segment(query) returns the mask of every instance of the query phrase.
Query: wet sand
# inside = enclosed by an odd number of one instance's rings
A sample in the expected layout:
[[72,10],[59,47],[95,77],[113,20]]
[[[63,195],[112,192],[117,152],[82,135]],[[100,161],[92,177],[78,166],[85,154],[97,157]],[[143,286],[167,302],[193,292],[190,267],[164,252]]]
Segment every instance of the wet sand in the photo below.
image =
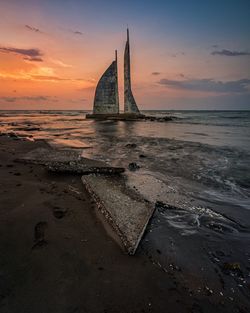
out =
[[[158,266],[153,253],[147,253],[147,234],[134,257],[125,254],[104,228],[100,219],[96,216],[94,203],[88,195],[81,182],[80,175],[49,174],[43,166],[18,163],[14,160],[24,153],[39,147],[46,147],[46,143],[42,141],[29,142],[1,136],[0,141],[0,279],[0,313],[19,313],[34,312],[38,313],[79,312],[248,312],[250,287],[244,287],[244,297],[233,299],[211,295],[209,288],[196,293],[192,292],[200,287],[200,281],[189,273],[175,268],[168,270]],[[196,243],[186,241],[183,262],[188,264],[188,244],[200,245],[199,238]],[[161,249],[155,252],[161,255]],[[207,271],[214,271],[212,266]],[[176,237],[176,244],[180,240]],[[202,260],[202,254],[198,257]]]

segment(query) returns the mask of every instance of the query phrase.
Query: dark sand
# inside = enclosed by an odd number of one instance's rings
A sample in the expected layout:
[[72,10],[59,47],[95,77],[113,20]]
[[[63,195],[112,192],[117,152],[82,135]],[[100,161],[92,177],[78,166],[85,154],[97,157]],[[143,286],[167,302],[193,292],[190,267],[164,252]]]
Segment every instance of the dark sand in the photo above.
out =
[[[49,174],[42,166],[17,163],[13,161],[24,153],[38,147],[43,147],[47,144],[41,141],[33,142],[23,141],[1,135],[0,143],[0,313],[24,313],[123,312],[230,312],[248,312],[247,303],[235,303],[230,306],[230,301],[214,300],[208,291],[200,296],[194,296],[186,286],[186,280],[191,278],[183,273],[182,278],[175,271],[166,272],[154,263],[152,259],[144,254],[140,248],[134,257],[126,255],[114,240],[109,236],[95,212],[95,205],[88,195],[81,182],[80,176]],[[196,286],[193,280],[192,285]]]

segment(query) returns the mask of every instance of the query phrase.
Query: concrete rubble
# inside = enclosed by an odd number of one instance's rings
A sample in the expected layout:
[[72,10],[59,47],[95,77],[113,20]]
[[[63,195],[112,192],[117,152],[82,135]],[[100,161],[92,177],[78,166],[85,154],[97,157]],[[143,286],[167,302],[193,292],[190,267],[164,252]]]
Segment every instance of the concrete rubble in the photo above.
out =
[[149,221],[154,212],[155,208],[147,202],[134,190],[126,186],[124,179],[113,179],[109,177],[94,175],[89,175],[87,176],[82,176],[82,181],[87,190],[95,201],[97,206],[111,226],[119,236],[121,242],[127,253],[131,255],[135,254],[137,248]]
[[41,148],[39,148],[29,152],[22,157],[16,160],[18,162],[38,164],[46,166],[47,169],[52,172],[63,173],[87,174],[94,173],[103,174],[107,174],[111,175],[123,173],[125,169],[121,167],[114,167],[109,165],[104,162],[96,160],[85,158],[81,156],[78,152],[69,150],[60,150]]
[[50,164],[46,165],[49,171],[53,172],[64,173],[73,173],[80,174],[84,175],[93,173],[100,174],[107,174],[111,175],[123,173],[125,169],[121,167],[115,167],[109,166],[105,164],[101,164],[97,161],[89,159],[83,158],[82,157],[81,161],[71,161],[67,163],[63,162],[53,162]]
[[84,158],[77,151],[67,150],[57,150],[49,148],[38,148],[27,153],[15,161],[20,162],[44,165],[50,171],[60,173],[69,173],[82,174],[82,181],[88,192],[95,202],[98,208],[104,216],[107,223],[115,232],[118,235],[120,243],[127,253],[131,255],[135,254],[137,248],[149,221],[155,209],[155,207],[148,202],[137,192],[132,188],[126,185],[125,177],[118,175],[126,170],[120,167],[112,167],[101,161]]

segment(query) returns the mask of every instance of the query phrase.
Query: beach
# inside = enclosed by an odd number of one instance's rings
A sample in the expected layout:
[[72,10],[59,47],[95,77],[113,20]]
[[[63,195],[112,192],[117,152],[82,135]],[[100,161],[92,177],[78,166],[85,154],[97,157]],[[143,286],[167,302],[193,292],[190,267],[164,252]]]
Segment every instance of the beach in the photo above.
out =
[[[171,181],[176,187],[175,191],[171,190],[170,178],[166,176],[169,182],[168,189],[164,189],[167,182],[159,179],[165,174],[152,176],[153,150],[160,161],[161,144],[164,149],[169,148],[169,161],[177,163],[170,154],[176,151],[181,158],[184,141],[180,139],[172,141],[161,139],[156,139],[149,136],[144,128],[144,137],[134,136],[128,139],[120,133],[126,131],[126,127],[115,129],[119,136],[119,142],[113,134],[91,142],[97,150],[85,148],[90,144],[91,131],[86,126],[82,142],[86,145],[77,150],[88,156],[108,161],[103,151],[104,146],[109,147],[109,164],[127,166],[132,159],[142,167],[134,172],[128,172],[127,181],[128,186],[133,186],[156,206],[156,210],[147,228],[144,236],[134,256],[127,255],[114,239],[104,218],[98,213],[95,203],[86,190],[81,181],[81,175],[50,173],[41,165],[17,162],[20,157],[37,148],[47,148],[51,141],[42,124],[32,125],[33,129],[27,131],[27,117],[25,117],[25,130],[15,130],[16,135],[7,127],[18,128],[22,122],[17,119],[16,125],[11,125],[12,121],[4,122],[5,131],[0,137],[0,182],[1,186],[0,219],[0,243],[1,265],[0,306],[1,312],[161,312],[248,312],[250,305],[249,246],[249,213],[246,195],[238,201],[239,195],[233,198],[231,209],[217,200],[209,206],[204,197],[199,199],[188,197],[187,185],[177,185],[178,181],[174,174]],[[59,122],[53,122],[58,128],[54,131],[55,139],[61,136]],[[193,149],[197,151],[200,144],[191,142],[186,149]],[[118,143],[120,158],[111,159]],[[153,166],[155,173],[161,173],[162,163]],[[94,124],[97,133],[103,131],[103,124]],[[200,189],[197,183],[189,187],[199,194]],[[116,123],[106,123],[107,134]],[[69,130],[73,136],[80,130],[78,124],[75,130]],[[63,121],[64,127],[61,134],[65,137],[67,122]],[[72,145],[79,144],[79,137],[71,140]],[[131,123],[129,129],[142,127]],[[60,148],[59,141],[55,140],[55,148]],[[235,212],[235,200],[238,204],[239,210]],[[230,194],[226,188],[224,198]],[[178,192],[179,187],[184,188],[182,193]],[[130,155],[131,159],[127,158],[126,150]],[[28,116],[28,120],[37,120]],[[209,148],[207,142],[204,147]],[[245,191],[247,182],[245,178]]]
[[[40,165],[23,165],[14,161],[18,156],[34,148],[46,146],[45,142],[26,142],[9,138],[2,136],[0,140],[1,166],[1,241],[0,245],[1,263],[1,312],[133,312],[159,312],[166,309],[166,298],[169,289],[174,288],[173,280],[166,280],[161,270],[156,267],[148,258],[142,255],[131,257],[125,254],[106,232],[100,220],[96,217],[94,205],[81,184],[80,177],[49,175]],[[44,244],[35,246],[35,228],[38,223],[44,223]],[[183,305],[177,302],[178,298],[182,302],[176,290],[175,297],[171,297],[169,306],[177,309]],[[58,218],[56,214],[58,207],[66,214]]]

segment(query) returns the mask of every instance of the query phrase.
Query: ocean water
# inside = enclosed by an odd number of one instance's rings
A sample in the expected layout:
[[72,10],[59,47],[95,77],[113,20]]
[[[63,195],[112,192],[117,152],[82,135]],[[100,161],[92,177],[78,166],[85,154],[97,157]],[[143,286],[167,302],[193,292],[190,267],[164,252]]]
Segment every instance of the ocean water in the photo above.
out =
[[[141,168],[135,172],[127,171],[129,183],[139,189],[149,200],[166,202],[175,205],[189,206],[194,202],[213,202],[216,207],[228,205],[235,210],[250,208],[250,111],[145,111],[144,113],[149,115],[160,116],[170,115],[176,118],[170,122],[152,122],[94,121],[85,119],[86,112],[74,111],[0,111],[0,132],[14,132],[20,136],[28,137],[32,140],[37,139],[44,139],[57,148],[80,149],[83,155],[128,168],[129,162],[136,162]],[[128,147],[130,143],[136,144],[134,148]]]
[[[196,222],[194,224],[201,226],[199,220],[201,207],[202,216],[206,215],[206,209],[212,209],[212,212],[226,214],[232,219],[236,219],[241,224],[245,223],[245,211],[250,209],[250,111],[144,111],[146,115],[162,116],[169,115],[175,118],[170,122],[152,122],[96,121],[84,119],[87,112],[77,111],[0,111],[0,132],[13,132],[30,140],[39,139],[45,139],[53,146],[64,149],[78,149],[82,155],[105,161],[113,165],[128,167],[129,163],[136,162],[141,168],[134,172],[126,171],[128,183],[132,188],[136,188],[148,200],[152,202],[160,201],[175,206],[191,210],[191,214]],[[180,224],[187,223],[187,216],[178,217]],[[168,223],[180,227],[173,219],[168,219]]]

